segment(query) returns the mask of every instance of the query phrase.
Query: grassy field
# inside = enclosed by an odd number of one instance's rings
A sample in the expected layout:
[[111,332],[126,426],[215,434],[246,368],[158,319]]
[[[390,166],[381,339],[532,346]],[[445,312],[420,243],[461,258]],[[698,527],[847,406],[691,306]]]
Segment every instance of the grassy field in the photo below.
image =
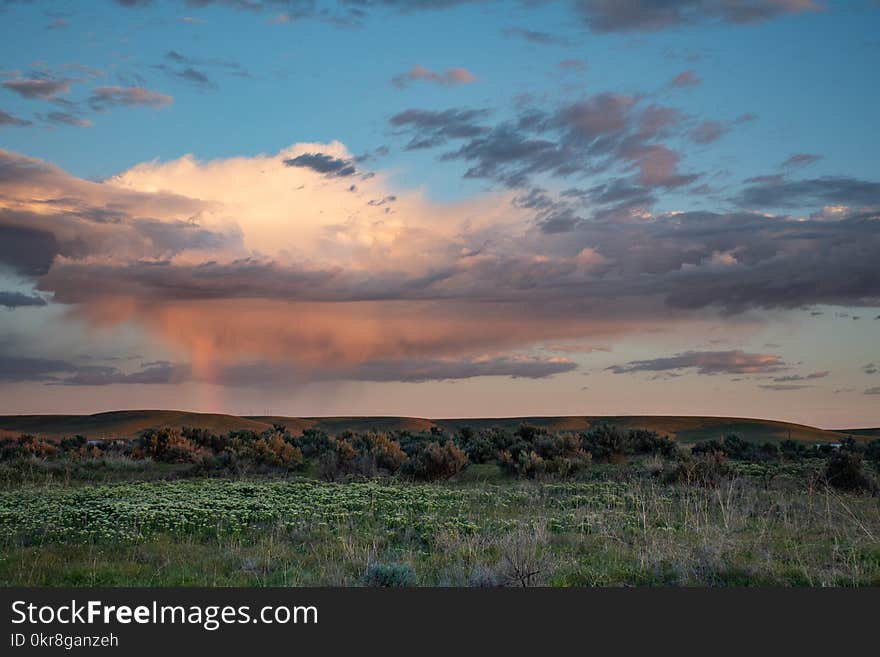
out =
[[532,481],[503,477],[496,465],[471,465],[454,482],[419,484],[393,478],[344,483],[320,482],[306,477],[197,479],[99,484],[20,484],[0,490],[0,585],[191,585],[226,586],[358,585],[368,582],[476,586],[713,585],[880,586],[880,505],[877,498],[809,487],[804,467],[782,467],[770,477],[756,465],[743,466],[739,474],[711,487],[670,484],[655,475],[665,466],[654,458],[622,465],[597,465],[573,481]]
[[240,430],[264,431],[274,424],[284,424],[291,432],[300,432],[306,429],[319,429],[333,435],[346,431],[428,431],[438,429],[453,433],[465,426],[480,429],[499,427],[513,430],[524,422],[553,431],[582,431],[603,423],[626,429],[644,429],[654,431],[684,443],[715,439],[734,433],[750,442],[781,441],[787,439],[814,443],[837,442],[851,434],[858,439],[877,437],[876,430],[828,430],[792,423],[750,418],[663,416],[585,416],[443,419],[396,417],[341,417],[301,418],[282,416],[258,416],[246,417],[161,410],[135,410],[101,413],[90,415],[34,415],[0,416],[0,435],[15,436],[22,433],[56,437],[80,434],[92,438],[133,438],[146,429],[164,427],[199,427],[218,433]]

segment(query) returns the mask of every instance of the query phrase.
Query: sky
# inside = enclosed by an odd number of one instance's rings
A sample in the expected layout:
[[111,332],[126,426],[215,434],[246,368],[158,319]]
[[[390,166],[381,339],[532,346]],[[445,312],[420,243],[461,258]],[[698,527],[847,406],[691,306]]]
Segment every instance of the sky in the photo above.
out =
[[240,414],[465,417],[544,415],[725,415],[781,419],[830,428],[880,426],[880,89],[880,2],[867,0],[99,0],[95,2],[0,0],[0,413],[86,413],[129,408],[163,408]]

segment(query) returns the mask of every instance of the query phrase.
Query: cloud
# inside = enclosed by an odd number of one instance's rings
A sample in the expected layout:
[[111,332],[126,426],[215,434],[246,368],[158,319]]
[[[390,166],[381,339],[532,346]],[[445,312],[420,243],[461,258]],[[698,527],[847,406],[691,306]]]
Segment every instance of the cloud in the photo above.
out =
[[23,127],[32,125],[32,122],[28,120],[18,118],[0,109],[0,126],[16,126]]
[[121,384],[165,384],[178,383],[190,378],[190,371],[188,366],[165,362],[145,363],[141,369],[130,372],[125,372],[113,366],[97,365],[85,365],[64,360],[13,356],[0,354],[0,383],[38,382],[51,385],[98,386]]
[[65,361],[41,358],[32,358],[11,356],[0,354],[0,382],[7,383],[31,381],[52,381],[57,379],[57,373],[73,371],[75,367]]
[[56,385],[82,386],[135,385],[165,385],[193,381],[231,387],[270,387],[293,384],[304,380],[394,382],[416,383],[430,381],[459,380],[488,376],[540,379],[575,370],[576,364],[564,358],[546,358],[522,355],[500,355],[469,358],[406,358],[398,360],[371,360],[363,363],[338,367],[328,367],[320,371],[308,371],[292,363],[260,361],[247,361],[219,364],[209,372],[196,370],[188,364],[163,361],[144,363],[140,369],[128,373],[113,366],[72,364],[67,362],[25,358],[11,359],[0,356],[0,364],[11,364],[10,372],[1,381],[33,381]]
[[[59,251],[58,241],[55,235],[50,231],[30,228],[25,225],[16,226],[8,225],[0,225],[0,264],[23,276],[40,276],[47,273]],[[6,218],[6,213],[0,216]]]
[[738,350],[729,351],[688,351],[669,357],[632,361],[624,365],[612,366],[606,369],[617,374],[641,372],[652,372],[689,369],[694,369],[699,374],[709,375],[720,374],[750,374],[774,372],[788,368],[779,356],[771,354],[749,353]]
[[620,177],[635,171],[641,186],[669,188],[683,186],[697,179],[700,174],[679,172],[680,154],[660,140],[683,135],[686,116],[677,109],[654,104],[642,105],[643,97],[603,92],[551,109],[520,105],[516,117],[491,124],[489,111],[464,108],[453,108],[441,111],[412,109],[392,117],[391,124],[397,135],[410,135],[407,150],[446,146],[455,141],[457,148],[438,155],[444,161],[461,160],[469,165],[464,174],[465,178],[487,178],[513,188],[527,187],[540,175],[584,178],[615,171]]
[[411,83],[415,81],[426,81],[446,86],[453,86],[472,83],[477,80],[476,76],[467,69],[459,67],[451,68],[443,72],[435,72],[417,64],[407,72],[393,77],[391,82],[397,87],[403,89]]
[[669,82],[669,86],[682,88],[696,86],[700,85],[702,82],[694,70],[685,70],[677,75]]
[[739,204],[746,207],[767,207],[772,208],[799,207],[820,204],[842,204],[850,206],[880,206],[880,182],[867,181],[845,176],[828,176],[819,178],[796,180],[788,180],[781,176],[771,176],[764,179],[753,179],[755,183],[744,188],[736,198]]
[[716,121],[704,121],[700,123],[691,131],[690,136],[695,143],[703,145],[716,141],[724,135],[728,129],[722,122]]
[[873,363],[869,363],[862,368],[863,372],[870,375],[880,372],[880,367],[879,367]]
[[69,92],[72,80],[64,78],[58,79],[46,77],[47,78],[18,78],[11,80],[4,81],[1,85],[27,99],[51,99],[60,94]]
[[170,76],[192,84],[198,87],[208,89],[214,89],[218,86],[210,79],[206,73],[189,66],[178,69],[159,64],[158,68]]
[[0,305],[7,308],[45,306],[47,303],[45,299],[37,295],[28,295],[18,292],[4,291],[0,290]]
[[507,36],[519,38],[531,43],[541,45],[557,45],[564,46],[571,45],[571,41],[564,37],[546,32],[518,27],[504,29],[503,33]]
[[62,385],[85,386],[99,386],[123,384],[130,385],[134,384],[143,385],[170,384],[179,383],[189,378],[189,366],[178,365],[165,361],[145,364],[142,369],[127,373],[110,366],[79,366],[73,369],[69,375],[54,382]]
[[412,138],[406,146],[407,150],[414,150],[428,148],[446,143],[449,139],[459,139],[473,137],[486,131],[485,127],[476,123],[488,115],[488,110],[455,108],[439,111],[409,109],[394,115],[390,119],[390,126],[403,132],[411,132]]
[[774,377],[772,381],[782,383],[799,381],[812,380],[823,378],[827,377],[830,373],[830,371],[819,371],[804,375],[790,375],[778,377]]
[[159,108],[169,105],[173,102],[173,97],[138,86],[123,87],[117,86],[102,86],[94,89],[88,101],[91,107],[97,111],[119,106],[142,106]]
[[792,168],[806,166],[814,163],[822,159],[821,155],[810,154],[806,153],[796,153],[787,158],[780,166],[780,168]]
[[67,125],[79,127],[89,127],[93,125],[92,122],[81,118],[71,113],[58,111],[51,111],[44,115],[38,115],[41,120],[52,123],[62,125]]
[[574,0],[575,10],[586,25],[596,32],[623,32],[654,31],[713,21],[721,21],[732,24],[740,24],[760,22],[786,15],[821,10],[821,5],[811,0],[665,0],[661,2],[654,0]]
[[307,168],[318,173],[339,177],[354,176],[357,172],[354,162],[349,159],[338,158],[322,153],[306,153],[293,158],[285,159],[284,164],[291,167]]
[[559,67],[564,70],[569,71],[581,71],[585,70],[589,67],[586,62],[580,59],[570,58],[572,59],[565,59],[559,62]]
[[500,376],[537,379],[575,370],[576,364],[566,359],[554,358],[497,356],[493,357],[462,359],[407,359],[400,361],[377,361],[367,362],[345,377],[356,380],[375,381],[396,381],[419,382],[431,380],[441,380],[464,379],[485,376]]
[[[79,179],[46,162],[0,151],[0,264],[32,284],[55,307],[88,326],[133,326],[179,359],[189,361],[193,377],[209,381],[226,367],[262,360],[281,363],[303,380],[320,380],[328,368],[339,376],[365,376],[364,363],[407,362],[399,372],[411,372],[414,362],[457,362],[458,371],[492,370],[482,361],[530,352],[539,344],[606,344],[616,335],[697,325],[701,321],[754,309],[802,308],[822,304],[877,307],[880,294],[878,219],[848,211],[833,221],[754,212],[645,212],[653,193],[637,174],[553,193],[536,186],[492,192],[451,204],[428,200],[421,192],[394,188],[382,170],[362,171],[353,190],[352,175],[335,175],[357,160],[342,144],[294,144],[279,153],[201,161],[190,155],[166,162],[146,162],[101,182]],[[671,358],[617,365],[618,371],[716,371],[773,373],[785,365],[775,355],[685,351]],[[661,112],[646,119],[643,110],[623,121],[625,135],[662,134],[679,123]],[[600,123],[572,136],[618,133]],[[434,114],[416,119],[441,131],[448,125]],[[116,374],[92,371],[87,376],[111,378]]]
[[164,57],[167,62],[152,66],[169,76],[205,90],[218,88],[217,83],[202,69],[209,68],[230,75],[249,78],[249,74],[239,63],[221,58],[213,58],[194,57],[183,54],[175,50],[168,50]]
[[759,388],[767,390],[776,391],[792,391],[799,390],[812,387],[808,385],[796,384],[764,384],[759,386]]

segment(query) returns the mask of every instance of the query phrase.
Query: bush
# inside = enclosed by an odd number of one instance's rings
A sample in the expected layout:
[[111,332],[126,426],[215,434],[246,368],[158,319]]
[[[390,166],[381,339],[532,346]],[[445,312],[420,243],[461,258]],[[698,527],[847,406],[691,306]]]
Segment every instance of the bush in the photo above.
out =
[[469,427],[463,427],[456,438],[456,442],[464,451],[467,455],[470,462],[478,464],[489,463],[497,459],[498,453],[498,447],[495,442],[491,433],[483,431],[477,432]]
[[158,430],[150,429],[143,432],[137,443],[137,447],[135,451],[135,457],[140,456],[150,457],[158,461],[173,463],[193,463],[199,461],[202,455],[199,446],[189,439],[183,436],[179,430],[167,427]]
[[368,567],[363,579],[365,586],[389,588],[390,587],[413,587],[417,585],[417,579],[415,571],[409,564],[393,563],[374,563]]
[[281,466],[291,469],[300,467],[304,460],[302,451],[286,440],[283,435],[273,432],[254,441],[244,453],[258,463],[275,466]]
[[695,455],[682,454],[679,460],[669,473],[667,479],[672,482],[680,484],[712,487],[718,485],[722,480],[731,476],[732,472],[726,458],[725,454],[721,452],[711,452],[711,453]]
[[366,470],[373,472],[378,469],[382,469],[392,473],[396,472],[408,459],[407,455],[402,449],[399,443],[391,439],[386,434],[372,433],[356,434],[347,439],[358,454],[364,474],[368,474]]
[[499,465],[508,472],[515,475],[533,478],[541,474],[545,471],[545,466],[544,459],[534,451],[528,451],[523,448],[514,452],[507,450],[502,451],[499,456]]
[[497,573],[493,570],[484,566],[477,566],[468,579],[468,586],[478,588],[491,588],[501,586]]
[[19,458],[50,458],[56,456],[59,448],[53,443],[38,437],[26,434],[14,440],[4,440],[0,449],[0,460],[9,460]]
[[415,479],[430,481],[449,479],[468,465],[468,457],[461,449],[452,442],[448,442],[442,445],[435,442],[427,444],[424,449],[408,461],[404,468],[404,473]]
[[295,444],[299,447],[306,458],[315,458],[327,453],[336,451],[336,441],[323,431],[315,429],[305,429],[301,436],[296,439]]
[[823,476],[829,485],[842,490],[854,492],[864,492],[877,493],[878,487],[876,483],[864,468],[863,458],[860,453],[841,450],[828,460]]

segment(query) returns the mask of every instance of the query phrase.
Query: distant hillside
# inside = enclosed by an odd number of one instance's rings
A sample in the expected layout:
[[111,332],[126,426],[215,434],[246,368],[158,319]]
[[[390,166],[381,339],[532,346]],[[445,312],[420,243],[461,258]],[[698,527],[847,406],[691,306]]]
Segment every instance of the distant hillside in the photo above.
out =
[[864,428],[862,429],[839,429],[834,431],[847,435],[851,435],[854,437],[859,437],[857,436],[872,438],[880,438],[880,428]]
[[300,418],[281,416],[262,416],[242,417],[230,415],[157,410],[133,410],[84,415],[34,415],[0,416],[0,437],[29,433],[50,437],[61,437],[79,434],[92,438],[133,437],[148,428],[189,426],[205,428],[217,433],[243,429],[262,431],[277,423],[297,434],[307,428],[319,428],[333,435],[348,430],[362,431],[367,430],[386,431],[397,430],[426,431],[436,427],[452,432],[466,426],[485,428],[496,426],[514,429],[523,422],[543,426],[553,430],[585,430],[603,421],[624,428],[642,428],[656,431],[684,443],[720,438],[732,433],[753,442],[792,440],[811,442],[837,442],[849,435],[861,440],[880,437],[880,429],[825,430],[804,425],[768,420],[740,418],[674,416],[588,416],[440,419],[397,417],[342,417]]
[[0,429],[8,432],[27,433],[60,437],[79,434],[92,438],[127,437],[134,437],[145,429],[166,426],[176,427],[191,426],[201,427],[222,433],[237,429],[250,429],[261,431],[271,425],[231,415],[194,413],[182,411],[144,410],[106,412],[90,415],[36,415],[0,416]]

